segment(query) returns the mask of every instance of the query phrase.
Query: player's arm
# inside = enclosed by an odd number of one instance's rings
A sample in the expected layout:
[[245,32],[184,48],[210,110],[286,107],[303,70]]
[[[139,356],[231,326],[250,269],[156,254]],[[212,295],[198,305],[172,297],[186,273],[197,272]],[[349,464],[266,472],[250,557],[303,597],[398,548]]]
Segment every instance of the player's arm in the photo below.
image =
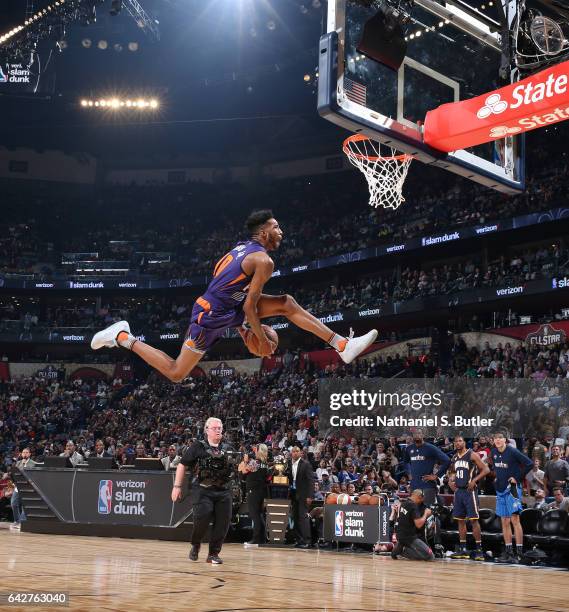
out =
[[451,462],[450,458],[439,448],[433,445],[433,447],[435,450],[435,456],[436,460],[439,465],[439,469],[436,474],[437,478],[442,478],[445,474]]
[[478,472],[477,476],[471,480],[467,488],[472,491],[476,488],[478,482],[487,476],[490,472],[489,466],[484,463],[477,453],[471,452],[471,457],[477,468]]
[[244,269],[252,263],[253,269],[253,277],[250,284],[247,296],[244,303],[243,310],[250,326],[253,332],[260,341],[260,350],[263,355],[271,355],[275,346],[268,340],[261,324],[257,311],[257,306],[265,284],[270,279],[274,269],[274,262],[264,253],[259,252],[248,255],[242,265]]
[[[525,455],[517,449],[512,448],[514,459],[520,464],[522,481],[533,467],[533,461],[529,457]],[[519,483],[520,485],[523,483]]]

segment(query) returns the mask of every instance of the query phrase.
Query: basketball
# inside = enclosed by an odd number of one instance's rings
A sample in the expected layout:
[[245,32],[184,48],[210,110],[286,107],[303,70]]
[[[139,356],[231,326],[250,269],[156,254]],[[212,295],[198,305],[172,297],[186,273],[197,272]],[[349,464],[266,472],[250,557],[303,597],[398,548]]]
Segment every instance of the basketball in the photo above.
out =
[[[249,352],[257,356],[262,356],[259,351],[259,341],[257,337],[252,330],[248,329],[245,333],[244,340]],[[275,351],[278,344],[279,339],[277,333],[272,327],[263,324],[262,326],[268,339],[276,344]]]
[[370,502],[370,495],[368,494],[363,494],[359,496],[358,500],[358,504],[361,505],[368,505]]
[[369,499],[368,504],[374,506],[379,505],[380,498],[379,497],[379,496],[374,494],[374,495],[369,496]]
[[337,500],[337,504],[342,505],[346,505],[351,504],[351,499],[349,495],[344,493],[338,495]]
[[338,494],[334,493],[330,493],[326,498],[325,503],[328,504],[337,504]]

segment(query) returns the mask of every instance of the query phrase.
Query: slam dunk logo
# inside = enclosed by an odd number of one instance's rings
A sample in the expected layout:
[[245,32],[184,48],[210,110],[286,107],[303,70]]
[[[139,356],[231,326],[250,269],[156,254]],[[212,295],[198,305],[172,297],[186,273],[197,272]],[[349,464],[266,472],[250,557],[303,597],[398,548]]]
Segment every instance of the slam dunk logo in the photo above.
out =
[[112,480],[100,480],[98,486],[98,513],[105,515],[115,514],[116,515],[141,515],[145,516],[145,490],[147,483],[146,481],[127,480],[117,481],[113,484]]

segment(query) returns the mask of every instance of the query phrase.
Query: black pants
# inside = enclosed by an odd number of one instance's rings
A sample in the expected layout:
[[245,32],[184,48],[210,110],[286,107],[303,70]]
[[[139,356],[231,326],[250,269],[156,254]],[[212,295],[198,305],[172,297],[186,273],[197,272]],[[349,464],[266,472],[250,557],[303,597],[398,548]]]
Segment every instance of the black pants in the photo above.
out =
[[297,499],[293,496],[292,503],[292,515],[294,526],[294,533],[298,544],[310,544],[311,538],[310,522],[308,516],[308,507],[305,499]]
[[226,536],[231,522],[232,506],[232,498],[230,490],[211,489],[199,486],[193,491],[194,498],[193,503],[193,514],[194,526],[191,541],[193,545],[199,546],[207,531],[210,521],[213,521],[209,544],[209,553],[217,555],[221,550],[223,542]]
[[418,538],[412,540],[403,542],[399,541],[394,549],[393,554],[398,555],[411,560],[421,560],[426,561],[435,559],[431,550],[426,543]]
[[266,540],[266,526],[264,516],[264,503],[265,493],[264,489],[258,490],[253,489],[248,491],[248,496],[247,496],[249,515],[253,522],[253,535],[252,542],[259,544],[264,544]]

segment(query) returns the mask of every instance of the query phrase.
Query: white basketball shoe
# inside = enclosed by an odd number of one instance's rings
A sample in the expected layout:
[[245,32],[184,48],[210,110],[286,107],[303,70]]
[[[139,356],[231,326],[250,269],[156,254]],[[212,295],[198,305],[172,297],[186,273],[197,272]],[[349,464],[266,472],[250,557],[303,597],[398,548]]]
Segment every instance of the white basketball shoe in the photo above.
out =
[[352,329],[350,329],[350,334],[347,339],[347,343],[345,347],[342,351],[337,351],[342,360],[347,364],[351,363],[356,358],[374,342],[378,335],[378,331],[374,329],[362,336],[354,337],[354,333]]
[[124,331],[130,334],[130,329],[128,321],[120,321],[115,323],[94,335],[91,342],[91,347],[94,351],[104,347],[111,348],[118,346],[116,339],[120,332]]

